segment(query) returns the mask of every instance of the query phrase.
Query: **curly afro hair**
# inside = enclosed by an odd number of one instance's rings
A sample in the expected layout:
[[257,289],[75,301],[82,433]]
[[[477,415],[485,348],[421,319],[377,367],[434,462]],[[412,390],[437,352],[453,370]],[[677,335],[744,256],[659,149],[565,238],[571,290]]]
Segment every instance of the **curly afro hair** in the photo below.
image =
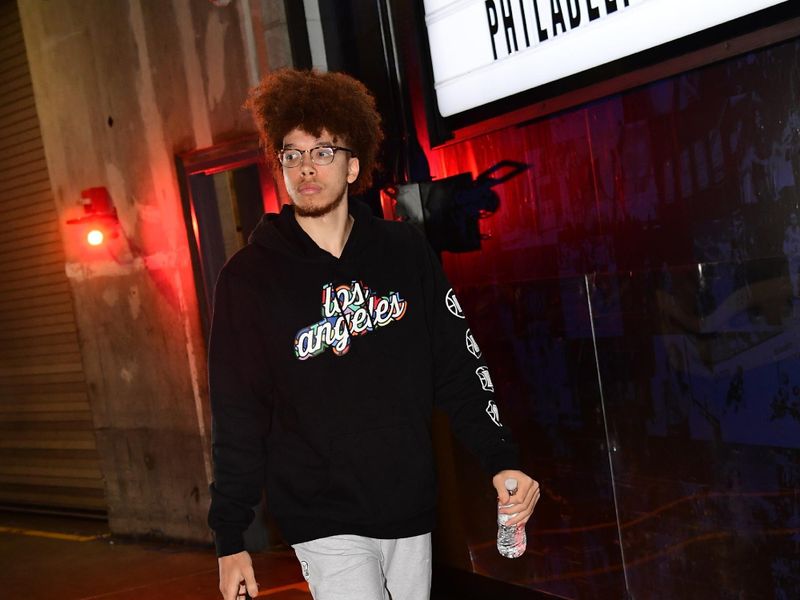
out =
[[349,187],[352,194],[360,194],[371,186],[373,173],[377,167],[378,150],[383,137],[380,114],[376,110],[374,97],[363,84],[350,76],[342,73],[287,69],[280,69],[266,75],[257,86],[251,89],[245,105],[252,112],[269,160],[276,164],[276,156],[282,145],[284,137],[296,127],[316,137],[325,129],[340,142],[352,149],[359,160],[360,171],[358,179]]

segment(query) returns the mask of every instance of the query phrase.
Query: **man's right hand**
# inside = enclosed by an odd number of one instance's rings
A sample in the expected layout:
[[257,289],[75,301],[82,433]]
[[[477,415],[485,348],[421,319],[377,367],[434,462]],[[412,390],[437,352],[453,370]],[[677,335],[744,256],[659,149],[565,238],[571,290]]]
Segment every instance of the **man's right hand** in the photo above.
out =
[[[254,599],[258,593],[258,587],[254,575],[251,558],[248,552],[244,551],[235,554],[219,557],[219,577],[220,581],[219,588],[224,600],[237,600],[237,598],[244,598],[244,586],[246,586],[248,594]],[[240,582],[245,582],[240,593]]]

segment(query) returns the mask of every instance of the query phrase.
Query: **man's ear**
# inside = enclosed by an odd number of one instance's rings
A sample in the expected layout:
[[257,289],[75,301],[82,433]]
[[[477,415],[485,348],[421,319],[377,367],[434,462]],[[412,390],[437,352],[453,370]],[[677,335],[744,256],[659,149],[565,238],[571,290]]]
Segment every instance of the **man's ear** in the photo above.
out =
[[348,162],[348,171],[347,180],[348,184],[352,184],[358,177],[360,170],[360,166],[359,159],[355,157],[351,157]]

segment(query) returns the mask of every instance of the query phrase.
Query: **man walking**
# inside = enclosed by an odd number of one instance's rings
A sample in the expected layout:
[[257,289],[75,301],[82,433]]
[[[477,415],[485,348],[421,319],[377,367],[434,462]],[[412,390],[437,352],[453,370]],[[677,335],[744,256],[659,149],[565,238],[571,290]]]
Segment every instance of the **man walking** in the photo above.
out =
[[455,434],[481,459],[503,505],[510,501],[503,482],[513,476],[520,486],[507,513],[517,515],[508,523],[527,522],[539,497],[539,485],[518,469],[517,451],[494,403],[492,381],[456,298],[426,240],[413,226],[374,218],[367,207],[347,197],[369,188],[382,136],[373,98],[361,83],[343,74],[285,70],[270,74],[251,93],[249,101],[267,153],[280,166],[292,204],[276,215],[265,215],[246,246],[228,261],[217,281],[209,354],[209,372],[213,422],[214,479],[209,523],[215,534],[223,599],[229,600],[258,593],[251,562],[241,540],[266,483],[270,508],[287,542],[294,548],[315,600],[420,600],[429,598],[431,571],[430,533],[434,525],[436,488],[430,429],[434,404],[448,412]]

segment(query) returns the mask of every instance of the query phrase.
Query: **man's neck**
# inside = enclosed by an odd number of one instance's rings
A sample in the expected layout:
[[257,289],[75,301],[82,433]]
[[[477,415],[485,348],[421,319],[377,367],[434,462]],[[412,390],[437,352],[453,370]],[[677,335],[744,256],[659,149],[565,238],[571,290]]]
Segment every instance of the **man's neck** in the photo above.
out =
[[299,225],[320,248],[327,251],[335,257],[340,258],[352,228],[353,220],[348,211],[348,200],[346,199],[331,212],[319,217],[304,217],[294,214]]

